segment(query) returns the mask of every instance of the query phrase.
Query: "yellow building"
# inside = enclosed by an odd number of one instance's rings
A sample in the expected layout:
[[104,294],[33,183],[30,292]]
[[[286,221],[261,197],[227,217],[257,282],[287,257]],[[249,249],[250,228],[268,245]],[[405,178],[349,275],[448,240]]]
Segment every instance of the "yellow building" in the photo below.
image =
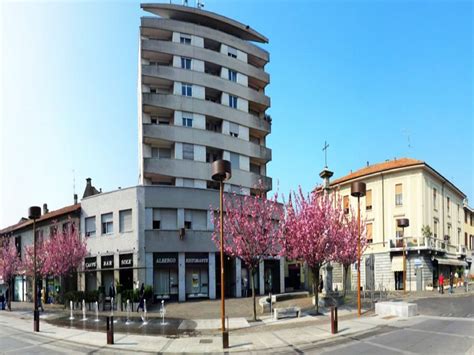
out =
[[[465,194],[433,168],[423,161],[407,158],[402,158],[367,166],[331,182],[330,187],[342,197],[344,207],[348,212],[357,210],[357,198],[351,196],[351,183],[358,181],[366,183],[366,196],[361,198],[361,215],[366,222],[368,239],[370,244],[365,252],[361,261],[361,284],[364,290],[376,290],[385,289],[392,290],[403,289],[403,243],[407,251],[406,266],[407,276],[406,287],[408,291],[424,290],[437,285],[437,280],[440,273],[447,277],[450,272],[461,271],[471,265],[471,251],[466,248],[473,248],[472,235],[469,246],[466,240],[466,228],[464,210]],[[409,218],[409,226],[403,230],[397,227],[397,219]],[[356,283],[356,270],[355,265],[351,269],[351,277],[353,290]],[[468,235],[474,234],[471,230]]]
[[472,264],[472,258],[474,255],[473,251],[474,245],[474,209],[468,206],[467,201],[465,201],[464,208],[464,242],[468,249],[469,254],[467,255],[466,259],[470,264],[470,274],[474,276],[474,267]]

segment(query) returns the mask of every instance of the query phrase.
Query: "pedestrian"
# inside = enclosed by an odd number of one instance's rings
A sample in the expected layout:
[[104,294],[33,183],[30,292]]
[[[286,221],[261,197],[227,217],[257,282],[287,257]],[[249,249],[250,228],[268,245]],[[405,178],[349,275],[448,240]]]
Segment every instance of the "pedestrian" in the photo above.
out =
[[455,280],[454,284],[456,284],[456,287],[459,287],[459,280],[460,274],[458,274],[457,270],[454,275]]
[[453,292],[454,279],[454,275],[452,271],[450,274],[449,281],[449,293],[452,294]]
[[468,292],[469,274],[469,271],[466,267],[464,270],[464,282],[465,292]]
[[144,288],[144,283],[142,283],[139,294],[140,298],[139,300],[139,304],[137,308],[137,314],[141,308],[143,312],[144,310],[144,299],[145,295]]
[[37,296],[38,309],[41,309],[42,312],[44,312],[44,310],[42,302],[42,287],[38,289]]
[[439,292],[442,294],[444,294],[444,276],[442,272],[439,276],[438,282],[439,284]]
[[0,306],[1,310],[5,310],[5,295],[4,297],[3,292],[0,292]]

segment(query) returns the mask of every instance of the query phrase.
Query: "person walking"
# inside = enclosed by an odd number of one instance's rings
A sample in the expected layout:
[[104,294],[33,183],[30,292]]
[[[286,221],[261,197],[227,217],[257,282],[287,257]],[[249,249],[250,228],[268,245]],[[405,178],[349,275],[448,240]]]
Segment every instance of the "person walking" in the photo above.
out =
[[145,298],[144,291],[144,283],[142,283],[139,294],[140,298],[139,300],[139,304],[137,308],[137,314],[141,308],[142,311],[144,311],[144,296]]
[[444,276],[442,272],[439,276],[438,280],[439,286],[439,292],[442,294],[444,294]]
[[40,287],[37,292],[37,299],[38,305],[38,309],[41,309],[41,312],[45,312],[44,311],[42,300],[42,295],[43,289],[44,288]]
[[464,282],[465,292],[468,292],[469,275],[469,271],[466,267],[464,270]]
[[453,292],[454,279],[454,275],[452,271],[450,274],[449,281],[449,293],[452,294]]

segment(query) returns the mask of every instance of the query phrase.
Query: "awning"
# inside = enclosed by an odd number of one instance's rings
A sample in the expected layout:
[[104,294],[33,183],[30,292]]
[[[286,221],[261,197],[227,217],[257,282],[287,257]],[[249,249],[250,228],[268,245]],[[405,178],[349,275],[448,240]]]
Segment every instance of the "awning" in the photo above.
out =
[[440,265],[461,266],[466,267],[468,266],[467,262],[459,260],[446,258],[435,258],[439,265]]
[[394,272],[399,271],[403,271],[403,256],[394,256],[392,259],[392,271]]

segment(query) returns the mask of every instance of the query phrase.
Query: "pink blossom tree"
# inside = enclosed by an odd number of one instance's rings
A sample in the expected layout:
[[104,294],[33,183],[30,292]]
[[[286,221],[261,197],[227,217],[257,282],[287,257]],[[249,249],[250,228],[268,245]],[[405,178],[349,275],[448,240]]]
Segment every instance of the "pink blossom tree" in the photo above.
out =
[[8,288],[8,310],[12,311],[11,310],[12,288],[12,279],[15,274],[19,272],[19,268],[21,264],[21,260],[16,246],[13,237],[4,237],[0,239],[0,275],[4,281],[6,281]]
[[[280,254],[281,250],[280,239],[281,241],[281,233],[280,222],[283,218],[283,206],[277,202],[277,194],[268,200],[264,192],[258,196],[242,196],[234,194],[225,196],[223,205],[225,213],[224,218],[224,252],[232,257],[240,258],[250,273],[250,283],[253,301],[253,319],[257,320],[256,307],[256,299],[254,277],[258,269],[259,264],[267,257],[276,256]],[[218,248],[220,248],[220,220],[218,215],[214,216],[214,210],[211,205],[211,210],[215,227],[213,234],[213,240]]]
[[[352,210],[351,213],[343,215],[339,231],[336,236],[336,248],[334,256],[334,260],[342,265],[344,270],[344,281],[343,285],[344,293],[344,297],[346,294],[347,278],[348,270],[351,264],[355,263],[357,261],[358,253],[358,237],[359,229],[357,216]],[[361,224],[360,253],[363,254],[367,246],[365,222],[361,220]]]
[[284,227],[284,252],[289,258],[302,260],[306,262],[312,274],[312,285],[315,302],[316,312],[319,312],[318,298],[318,286],[320,282],[320,269],[328,262],[334,260],[337,249],[337,245],[336,240],[341,232],[343,211],[341,204],[330,194],[323,192],[313,193],[305,197],[300,187],[298,193],[293,193],[292,197],[286,207],[286,213]]

